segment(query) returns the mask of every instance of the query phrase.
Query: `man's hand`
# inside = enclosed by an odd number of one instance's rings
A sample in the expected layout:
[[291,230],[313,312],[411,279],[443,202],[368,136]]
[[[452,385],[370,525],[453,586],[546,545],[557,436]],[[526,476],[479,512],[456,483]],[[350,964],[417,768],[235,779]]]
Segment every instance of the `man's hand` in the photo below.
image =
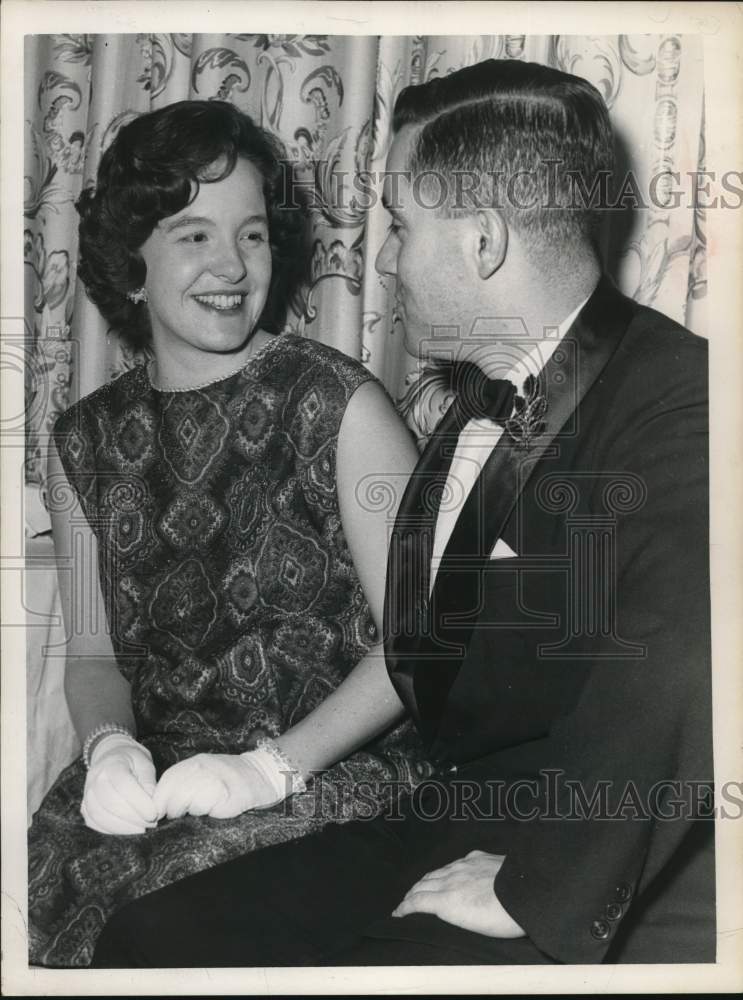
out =
[[114,835],[139,835],[156,825],[157,814],[153,798],[156,782],[156,773],[150,752],[130,736],[120,733],[113,733],[100,740],[93,750],[90,768],[87,773],[81,809],[81,813],[87,826],[100,833]]
[[525,932],[511,917],[498,900],[492,884],[506,857],[502,855],[495,855],[476,850],[458,860],[425,875],[408,892],[402,901],[393,912],[391,916],[400,917],[413,913],[426,913],[434,915],[451,924],[486,936],[500,938],[517,938],[525,936]]

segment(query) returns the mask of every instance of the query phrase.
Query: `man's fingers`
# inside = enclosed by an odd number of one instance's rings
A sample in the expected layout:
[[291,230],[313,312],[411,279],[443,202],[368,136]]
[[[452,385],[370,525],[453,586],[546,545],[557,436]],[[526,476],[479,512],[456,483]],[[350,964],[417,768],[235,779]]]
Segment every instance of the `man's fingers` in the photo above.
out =
[[449,885],[442,879],[430,879],[426,876],[409,889],[401,902],[400,906],[418,902],[427,898],[434,896],[440,896],[445,892],[449,891]]
[[441,907],[442,894],[435,890],[417,890],[409,892],[399,905],[392,912],[392,917],[401,917],[414,913],[426,913],[437,915]]
[[447,886],[442,885],[440,881],[439,883],[431,883],[418,885],[405,896],[404,899],[434,895],[439,895],[443,892],[449,891]]
[[412,892],[416,891],[419,887],[448,880],[452,878],[462,866],[462,860],[451,863],[445,866],[427,873],[420,878],[408,891]]
[[499,902],[493,888],[493,878],[504,862],[504,856],[473,851],[443,868],[429,872],[413,885],[391,915],[397,918],[417,913],[430,914],[448,923],[493,937],[524,937],[524,931],[510,916]]
[[451,876],[452,870],[451,866],[447,866],[447,868],[435,870],[423,876],[416,885],[424,884],[428,882],[445,880]]

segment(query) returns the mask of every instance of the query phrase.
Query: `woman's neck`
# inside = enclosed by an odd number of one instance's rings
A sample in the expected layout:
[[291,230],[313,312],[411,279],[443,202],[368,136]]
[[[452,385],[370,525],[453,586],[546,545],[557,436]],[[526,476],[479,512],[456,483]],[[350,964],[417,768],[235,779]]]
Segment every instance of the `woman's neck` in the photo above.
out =
[[163,390],[182,390],[200,387],[227,377],[241,369],[249,359],[274,338],[263,330],[257,330],[239,351],[221,354],[194,350],[190,355],[184,356],[182,352],[174,352],[168,349],[169,345],[155,342],[152,348],[153,357],[148,367],[150,380],[153,387]]

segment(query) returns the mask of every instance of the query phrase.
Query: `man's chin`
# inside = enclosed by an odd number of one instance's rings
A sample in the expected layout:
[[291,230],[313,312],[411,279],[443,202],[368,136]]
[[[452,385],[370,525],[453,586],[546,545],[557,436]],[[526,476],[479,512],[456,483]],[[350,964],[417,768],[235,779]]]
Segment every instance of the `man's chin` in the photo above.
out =
[[404,332],[404,346],[407,353],[412,357],[423,363],[430,361],[432,357],[431,351],[434,346],[430,327],[424,328],[406,322],[402,320]]
[[433,338],[429,332],[425,334],[411,337],[406,330],[404,345],[408,354],[419,361],[421,365],[436,362],[450,362],[457,359],[462,349],[462,342],[454,338]]

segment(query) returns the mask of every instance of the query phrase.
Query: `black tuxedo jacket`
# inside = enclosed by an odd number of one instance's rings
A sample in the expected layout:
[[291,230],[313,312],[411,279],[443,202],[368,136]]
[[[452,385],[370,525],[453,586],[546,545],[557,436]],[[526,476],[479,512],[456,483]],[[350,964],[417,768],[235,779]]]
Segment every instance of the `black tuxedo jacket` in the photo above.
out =
[[[460,513],[429,599],[431,547],[439,501],[457,439],[453,416],[447,414],[430,441],[402,500],[390,547],[385,614],[385,648],[390,675],[453,792],[467,782],[484,794],[447,824],[420,824],[420,850],[437,859],[455,858],[474,848],[507,854],[494,886],[498,897],[540,950],[562,962],[714,960],[713,823],[702,819],[712,775],[709,613],[707,343],[659,313],[637,305],[603,279],[538,379],[547,413],[537,401],[507,428]],[[493,561],[490,554],[498,537],[505,540],[518,557]]]

